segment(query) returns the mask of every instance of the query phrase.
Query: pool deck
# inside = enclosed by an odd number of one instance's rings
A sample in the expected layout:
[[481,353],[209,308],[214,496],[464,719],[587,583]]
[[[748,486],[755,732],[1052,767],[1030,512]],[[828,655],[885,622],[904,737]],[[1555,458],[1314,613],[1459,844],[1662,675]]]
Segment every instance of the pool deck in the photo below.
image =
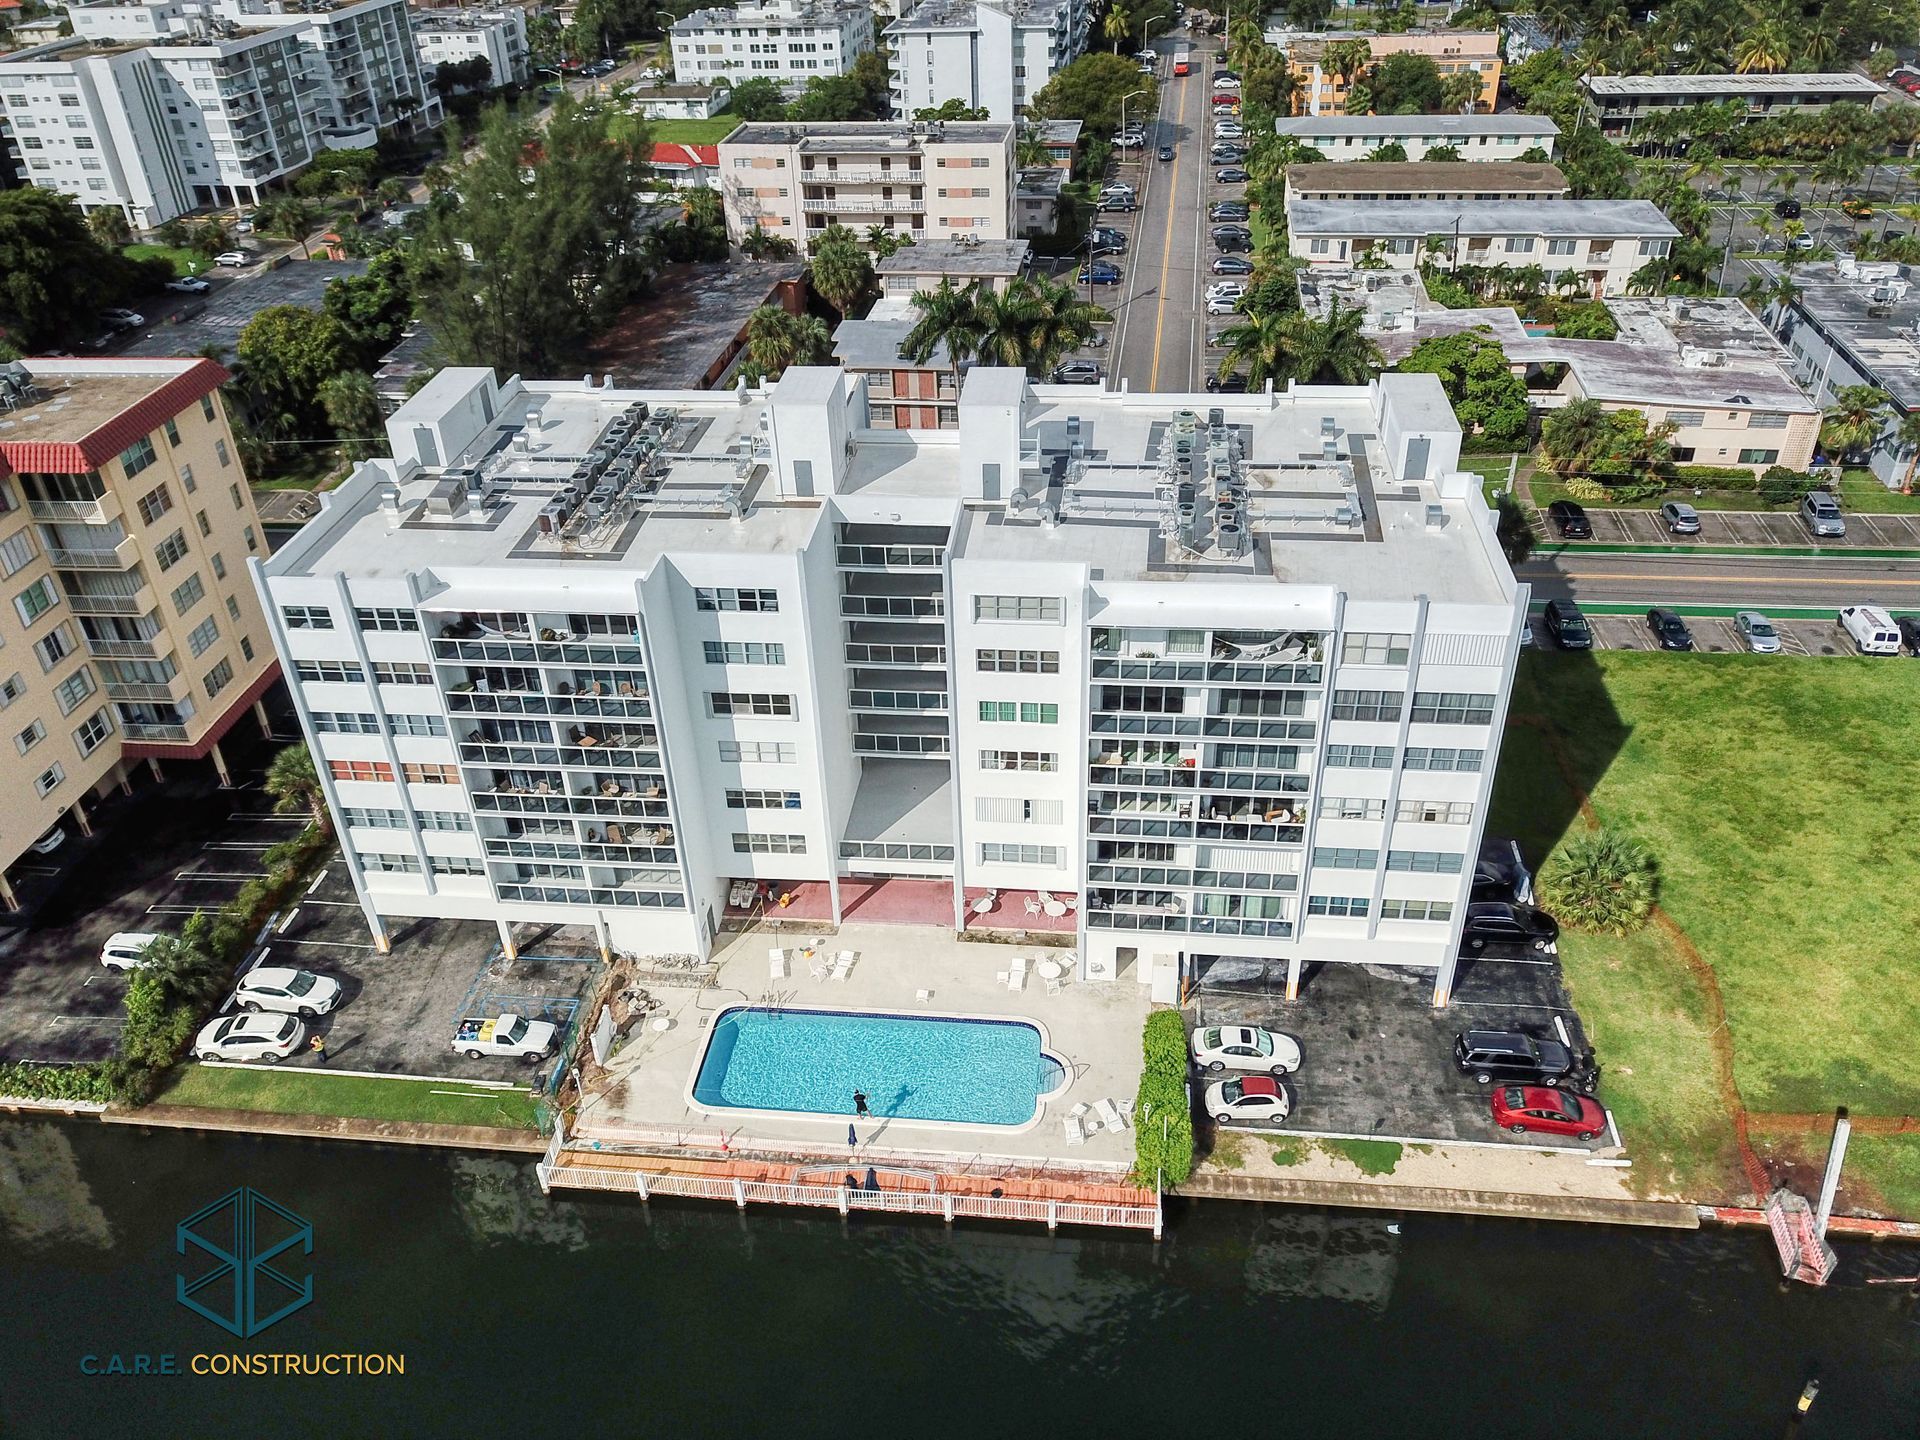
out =
[[[1134,976],[1096,985],[1071,981],[1051,996],[1031,968],[1037,960],[1066,953],[1056,948],[963,941],[944,928],[845,924],[827,942],[828,951],[853,950],[859,958],[845,981],[813,980],[804,961],[793,962],[788,979],[771,980],[767,950],[777,945],[793,951],[797,937],[760,930],[723,933],[717,944],[718,971],[706,987],[651,985],[672,1028],[638,1030],[588,1088],[568,1133],[569,1148],[671,1150],[709,1157],[745,1154],[829,1158],[837,1163],[923,1165],[944,1170],[989,1169],[1006,1162],[1029,1172],[1055,1170],[1117,1178],[1133,1161],[1132,1131],[1090,1133],[1083,1145],[1068,1146],[1062,1121],[1072,1106],[1133,1097],[1141,1070],[1141,1030],[1149,1005]],[[1042,1026],[1046,1046],[1070,1068],[1068,1087],[1043,1103],[1040,1121],[1029,1128],[965,1126],[879,1118],[857,1122],[850,1113],[819,1117],[708,1110],[691,1105],[688,1092],[715,1013],[742,1002],[931,1015],[948,1014],[1029,1020]],[[1026,986],[1016,993],[994,979],[1019,954],[1030,961]],[[854,1124],[858,1145],[847,1146],[848,1124]]]

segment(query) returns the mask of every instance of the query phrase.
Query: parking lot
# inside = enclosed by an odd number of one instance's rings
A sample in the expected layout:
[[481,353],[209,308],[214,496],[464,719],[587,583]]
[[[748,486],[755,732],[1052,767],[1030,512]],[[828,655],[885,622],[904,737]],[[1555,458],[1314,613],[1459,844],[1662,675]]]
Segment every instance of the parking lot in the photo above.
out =
[[[1781,640],[1780,657],[1852,657],[1860,654],[1849,635],[1831,619],[1793,619],[1772,615],[1770,619]],[[1643,614],[1609,615],[1585,612],[1594,640],[1594,648],[1605,650],[1653,650],[1658,648]],[[1730,617],[1682,614],[1699,653],[1746,653],[1749,648],[1739,635]],[[1538,613],[1530,618],[1534,646],[1548,651],[1559,648],[1546,632]]]
[[132,302],[134,306],[149,322],[129,344],[109,347],[109,351],[138,356],[172,356],[194,354],[214,346],[231,355],[243,327],[264,308],[287,305],[318,311],[327,287],[340,276],[365,274],[369,261],[296,260],[273,269],[256,265],[237,272],[211,271],[203,276],[214,288],[204,296],[185,296],[169,293]]
[[[1298,1038],[1303,1052],[1302,1068],[1286,1082],[1294,1107],[1283,1131],[1435,1142],[1468,1141],[1536,1148],[1603,1150],[1610,1143],[1541,1134],[1511,1135],[1492,1124],[1488,1089],[1457,1070],[1452,1059],[1453,1038],[1464,1029],[1518,1030],[1540,1038],[1557,1039],[1556,1018],[1577,1050],[1585,1045],[1584,1031],[1568,999],[1558,959],[1531,954],[1506,958],[1487,956],[1462,961],[1452,1004],[1445,1011],[1432,1009],[1430,973],[1350,965],[1309,966],[1301,1000],[1288,1005],[1280,995],[1208,988],[1199,997],[1196,1024],[1242,1023],[1278,1030]],[[1273,1126],[1247,1125],[1249,1132],[1274,1133]]]
[[1818,547],[1823,550],[1872,549],[1920,549],[1920,515],[1847,512],[1845,537],[1814,538],[1795,512],[1700,511],[1701,530],[1696,534],[1672,534],[1657,509],[1614,509],[1591,506],[1586,512],[1594,533],[1592,541],[1561,542],[1553,526],[1542,519],[1541,527],[1549,542],[1577,550],[1588,544],[1658,544],[1686,548],[1723,546],[1782,547]]

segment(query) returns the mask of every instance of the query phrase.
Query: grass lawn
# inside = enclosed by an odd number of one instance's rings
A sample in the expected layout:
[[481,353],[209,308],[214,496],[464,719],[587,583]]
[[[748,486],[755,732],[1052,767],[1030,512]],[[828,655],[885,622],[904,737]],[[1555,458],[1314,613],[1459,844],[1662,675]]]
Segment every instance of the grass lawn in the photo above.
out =
[[[1525,655],[1513,711],[1549,719],[1602,820],[1644,841],[1662,865],[1662,904],[1715,971],[1728,1012],[1738,1085],[1750,1111],[1819,1112],[1845,1102],[1861,1114],[1902,1115],[1920,1110],[1920,1053],[1910,1042],[1920,1010],[1904,957],[1920,924],[1920,901],[1910,881],[1920,853],[1920,764],[1895,717],[1907,714],[1913,681],[1900,667],[1855,660],[1776,664],[1761,656],[1666,656],[1605,651],[1585,656]],[[1740,1189],[1713,1083],[1703,997],[1669,942],[1653,929],[1626,941],[1569,934],[1562,947],[1570,985],[1607,1067],[1607,1097],[1650,1173],[1635,1178],[1703,1198],[1714,1173]],[[1508,731],[1490,824],[1517,837],[1538,858],[1578,821],[1572,797],[1540,734],[1518,725]],[[1892,1201],[1900,1213],[1920,1216],[1920,1165],[1887,1165],[1890,1179],[1912,1178]]]
[[212,261],[195,250],[184,247],[174,247],[158,244],[139,243],[123,246],[122,253],[131,260],[142,260],[153,258],[165,258],[172,262],[176,277],[196,273],[203,273],[212,268]]
[[725,138],[743,122],[736,116],[722,115],[709,119],[661,119],[647,121],[647,137],[655,143],[716,144]]
[[1463,455],[1460,460],[1460,469],[1480,475],[1483,481],[1483,496],[1489,505],[1493,504],[1494,493],[1506,487],[1511,456],[1505,455]]
[[186,1065],[177,1070],[177,1080],[157,1098],[157,1103],[208,1108],[252,1110],[291,1115],[345,1116],[374,1120],[481,1126],[525,1130],[538,1129],[533,1100],[524,1090],[490,1090],[443,1081],[355,1077],[300,1070],[266,1071]]
[[[1609,501],[1580,501],[1587,509],[1657,509],[1664,498],[1683,499],[1700,510],[1764,511],[1791,512],[1796,505],[1766,505],[1754,491],[1708,489],[1696,497],[1691,487],[1682,485],[1669,491],[1664,495],[1617,505]],[[1839,485],[1842,510],[1875,513],[1920,513],[1920,494],[1906,496],[1890,491],[1867,470],[1846,470]],[[1529,483],[1534,502],[1542,510],[1554,500],[1567,498],[1564,485],[1542,469]]]

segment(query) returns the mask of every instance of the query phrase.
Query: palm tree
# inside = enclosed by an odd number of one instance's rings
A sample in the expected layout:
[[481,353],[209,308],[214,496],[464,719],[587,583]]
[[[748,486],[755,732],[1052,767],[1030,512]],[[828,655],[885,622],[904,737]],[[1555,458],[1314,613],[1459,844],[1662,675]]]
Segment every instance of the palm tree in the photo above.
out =
[[1113,43],[1113,53],[1117,55],[1121,43],[1129,38],[1134,27],[1133,16],[1120,3],[1114,3],[1109,7],[1102,23],[1102,35]]
[[1225,350],[1217,372],[1223,377],[1243,369],[1250,389],[1260,389],[1270,380],[1282,387],[1292,376],[1293,337],[1288,324],[1294,314],[1277,312],[1255,316],[1246,316],[1238,323],[1224,330],[1219,338]]
[[93,237],[106,247],[116,249],[129,243],[132,237],[131,228],[123,211],[117,206],[106,205],[97,207],[88,212],[86,218],[87,226]]
[[1032,331],[1038,319],[1038,304],[1029,288],[1015,283],[1000,293],[982,286],[976,289],[974,306],[979,330],[979,358],[985,363],[1013,368],[1026,368],[1033,352]]
[[1604,828],[1576,833],[1543,865],[1539,880],[1542,904],[1565,923],[1579,930],[1623,936],[1643,928],[1652,910],[1657,889],[1656,868],[1651,855],[1637,842]]
[[1609,417],[1598,401],[1579,400],[1552,412],[1542,425],[1541,448],[1553,470],[1562,475],[1589,469],[1593,460],[1605,452],[1611,441],[1612,429]]
[[1902,482],[1901,494],[1912,495],[1916,468],[1920,466],[1920,411],[1911,411],[1903,414],[1894,432],[1896,455],[1907,454],[1907,463]]
[[843,317],[850,317],[855,306],[873,290],[875,281],[873,265],[866,251],[847,233],[845,237],[816,242],[809,268],[814,289],[838,310]]
[[1757,73],[1768,74],[1784,70],[1790,62],[1794,47],[1788,34],[1778,21],[1769,16],[1753,20],[1743,31],[1734,48],[1734,68],[1736,73],[1745,74]]
[[1035,134],[1029,133],[1021,136],[1016,145],[1015,156],[1017,169],[1042,169],[1051,167],[1053,160],[1052,154],[1045,143]]
[[750,316],[746,329],[746,352],[749,365],[763,376],[777,376],[792,364],[822,364],[830,360],[832,351],[831,335],[822,321],[812,316],[795,316],[776,304],[759,306]]
[[1322,64],[1339,76],[1343,85],[1351,88],[1355,76],[1368,65],[1372,58],[1370,43],[1363,37],[1329,42],[1322,51]]
[[1363,307],[1343,306],[1336,295],[1324,320],[1314,321],[1302,315],[1292,316],[1293,376],[1308,384],[1363,385],[1373,378],[1385,364],[1379,348],[1365,332],[1366,312]]
[[1891,403],[1891,396],[1880,388],[1868,385],[1841,386],[1836,395],[1834,406],[1826,411],[1820,437],[1822,443],[1831,453],[1842,454],[1866,449],[1878,437]]
[[1104,307],[1080,297],[1077,287],[1039,275],[1018,283],[1026,289],[1032,303],[1027,362],[1029,369],[1045,373],[1070,351],[1081,347],[1095,335],[1097,326],[1109,319]]
[[909,303],[920,314],[901,344],[901,355],[916,364],[925,364],[943,343],[950,362],[956,369],[979,356],[982,336],[976,302],[976,287],[961,288],[954,285],[950,277],[944,277],[935,289],[915,291]]
[[324,832],[330,828],[330,817],[311,753],[303,742],[283,747],[275,754],[264,776],[264,788],[274,799],[274,808],[277,813],[307,812],[314,826]]
[[385,443],[382,432],[383,410],[372,378],[365,370],[344,370],[323,381],[316,394],[329,424],[341,441],[341,448],[347,458],[357,461],[375,453],[384,453]]

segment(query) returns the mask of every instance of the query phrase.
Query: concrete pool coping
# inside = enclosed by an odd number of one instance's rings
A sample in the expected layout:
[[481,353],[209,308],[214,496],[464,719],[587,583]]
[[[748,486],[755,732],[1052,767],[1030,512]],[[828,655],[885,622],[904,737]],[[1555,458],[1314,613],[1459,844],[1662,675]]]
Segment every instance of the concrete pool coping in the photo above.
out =
[[[1068,1057],[1053,1048],[1051,1034],[1043,1021],[1026,1015],[997,1015],[959,1011],[907,1012],[896,1010],[869,1010],[846,1006],[772,1005],[749,1001],[730,1005],[714,1012],[705,1037],[694,1058],[682,1093],[690,1109],[705,1115],[763,1119],[858,1124],[864,1121],[906,1125],[956,1133],[1009,1135],[1030,1132],[1044,1120],[1048,1101],[1063,1094],[1073,1084],[1074,1068]],[[743,1011],[837,1015],[933,1022],[1023,1025],[1037,1032],[1042,1056],[1054,1062],[1061,1071],[1061,1082],[1052,1089],[1036,1094],[1033,1115],[1026,1121],[1013,1125],[941,1120],[873,1113],[863,1118],[854,1114],[709,1105],[699,1100],[695,1089],[721,1024],[728,1015]]]

